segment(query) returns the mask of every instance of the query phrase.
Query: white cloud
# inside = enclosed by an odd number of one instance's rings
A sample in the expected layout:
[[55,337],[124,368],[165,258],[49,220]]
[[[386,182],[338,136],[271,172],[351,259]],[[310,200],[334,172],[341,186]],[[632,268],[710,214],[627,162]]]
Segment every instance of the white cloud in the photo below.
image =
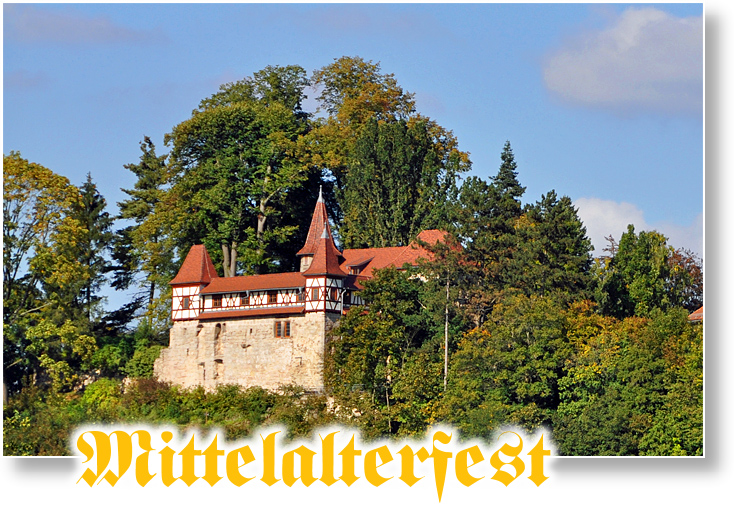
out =
[[703,17],[677,18],[656,8],[630,8],[614,19],[612,26],[602,31],[586,33],[552,53],[545,59],[543,71],[545,84],[550,91],[565,102],[577,105],[610,109],[622,113],[650,111],[676,114],[680,113],[702,115],[703,93]]
[[4,35],[8,40],[26,43],[60,43],[64,44],[93,43],[146,43],[159,41],[167,39],[162,34],[150,31],[134,30],[114,23],[107,18],[102,16],[92,17],[84,15],[74,10],[54,11],[31,5],[13,5],[5,4],[4,9]]
[[645,219],[643,211],[633,204],[593,198],[579,198],[574,201],[574,205],[578,208],[578,215],[586,227],[588,236],[595,248],[594,256],[604,254],[603,249],[609,244],[605,238],[611,235],[618,242],[629,224],[633,224],[636,232],[655,230],[668,237],[668,244],[676,248],[685,247],[703,256],[703,215],[699,214],[691,225],[686,226],[668,222],[648,223]]

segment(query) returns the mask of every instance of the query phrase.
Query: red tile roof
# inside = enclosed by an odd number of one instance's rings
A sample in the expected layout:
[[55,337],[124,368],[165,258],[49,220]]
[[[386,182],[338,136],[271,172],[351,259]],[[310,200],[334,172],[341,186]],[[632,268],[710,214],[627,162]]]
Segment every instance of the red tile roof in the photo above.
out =
[[[327,222],[322,222],[320,233],[313,252],[313,261],[304,273],[297,272],[231,277],[218,277],[211,260],[203,245],[193,246],[186,258],[178,274],[170,283],[174,285],[181,284],[198,284],[207,285],[200,293],[205,294],[230,293],[279,289],[305,288],[305,276],[326,275],[345,279],[345,287],[362,289],[364,281],[372,277],[375,270],[387,267],[401,267],[405,264],[416,265],[420,258],[432,258],[431,252],[414,242],[407,246],[399,247],[348,249],[341,252],[336,248]],[[427,230],[419,234],[417,238],[426,243],[433,244],[445,238],[446,232],[435,230]],[[349,266],[364,266],[359,275],[347,275],[346,271]],[[221,316],[225,314],[219,312],[207,312],[201,315],[215,314]],[[256,310],[240,310],[248,313]],[[324,202],[318,202],[317,211],[319,207]]]
[[233,310],[209,311],[201,313],[198,317],[199,320],[204,320],[248,317],[274,315],[283,315],[300,314],[304,312],[305,307],[303,304],[298,306],[291,306],[275,308],[263,308],[244,310]]
[[[417,265],[419,258],[432,259],[432,253],[413,241],[410,245],[402,247],[370,248],[362,249],[345,249],[342,254],[345,259],[343,266],[360,266],[369,261],[359,274],[368,277],[373,276],[373,271],[387,267],[401,267],[405,264]],[[418,235],[418,239],[429,244],[434,244],[445,239],[446,232],[437,230],[425,230]]]
[[331,232],[326,207],[320,190],[319,197],[316,204],[306,241],[303,247],[297,252],[296,256],[309,255],[313,255],[316,251],[320,237],[321,237],[324,225],[325,223],[329,236],[331,236]]
[[298,272],[291,272],[287,273],[267,274],[260,275],[225,277],[221,277],[213,280],[206,288],[201,291],[202,294],[223,293],[228,293],[274,289],[278,289],[297,288],[305,286],[305,279],[302,273]]
[[316,247],[311,264],[303,273],[304,276],[327,275],[334,277],[339,277],[344,278],[348,275],[340,268],[340,257],[343,257],[336,247],[328,227],[328,223],[322,224],[322,232]]
[[689,321],[694,322],[703,321],[703,306],[698,309],[689,315],[688,318]]
[[216,270],[208,253],[204,245],[194,245],[191,248],[178,273],[170,283],[172,285],[195,284],[207,284],[218,278]]

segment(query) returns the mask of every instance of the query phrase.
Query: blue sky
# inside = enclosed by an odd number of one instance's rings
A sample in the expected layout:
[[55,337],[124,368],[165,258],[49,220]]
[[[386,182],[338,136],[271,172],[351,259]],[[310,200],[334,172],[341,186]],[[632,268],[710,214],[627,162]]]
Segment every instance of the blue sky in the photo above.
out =
[[461,4],[342,5],[338,4],[150,4],[5,4],[3,10],[3,153],[14,150],[80,184],[89,171],[114,212],[124,195],[119,189],[133,187],[134,177],[122,165],[139,160],[139,143],[147,134],[164,153],[163,136],[188,116],[200,100],[216,92],[220,84],[240,79],[268,65],[299,64],[310,72],[348,54],[381,63],[383,72],[393,73],[403,89],[416,93],[417,109],[454,132],[462,149],[471,152],[474,174],[486,178],[496,173],[505,139],[513,144],[521,183],[528,187],[523,202],[532,202],[551,189],[573,198],[598,253],[605,244],[603,237],[612,233],[618,240],[629,222],[639,230],[657,229],[670,238],[670,244],[703,253],[703,28],[701,4]]

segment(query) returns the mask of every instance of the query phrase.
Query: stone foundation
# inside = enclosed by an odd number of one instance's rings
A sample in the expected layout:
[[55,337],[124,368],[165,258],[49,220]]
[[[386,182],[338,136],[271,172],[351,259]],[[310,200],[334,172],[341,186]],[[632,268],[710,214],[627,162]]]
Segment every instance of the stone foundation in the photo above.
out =
[[[323,387],[323,359],[326,333],[338,320],[338,315],[318,312],[283,317],[262,317],[246,319],[227,319],[207,321],[175,321],[171,329],[169,347],[162,351],[154,366],[154,372],[158,379],[186,387],[203,386],[209,391],[222,384],[238,384],[246,387],[259,386],[273,391],[281,385],[295,384],[311,391],[321,391]],[[290,337],[275,337],[275,321],[290,321]]]

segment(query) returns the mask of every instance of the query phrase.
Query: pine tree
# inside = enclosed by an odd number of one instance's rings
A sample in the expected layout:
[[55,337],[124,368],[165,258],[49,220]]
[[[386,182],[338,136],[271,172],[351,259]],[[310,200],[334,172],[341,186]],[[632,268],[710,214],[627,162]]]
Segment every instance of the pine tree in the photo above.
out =
[[121,189],[131,198],[118,203],[120,213],[119,217],[134,223],[118,231],[114,245],[113,257],[117,263],[114,272],[113,287],[122,290],[134,283],[136,275],[142,272],[145,281],[139,282],[145,287],[144,296],[147,306],[147,324],[152,327],[153,313],[161,294],[174,273],[173,259],[174,249],[170,232],[160,214],[156,214],[157,208],[165,198],[168,187],[169,177],[166,165],[167,155],[157,155],[154,143],[146,136],[140,146],[142,153],[138,164],[128,164],[124,166],[138,177],[133,189]]
[[565,196],[558,199],[553,189],[536,203],[526,208],[526,219],[518,224],[518,243],[517,258],[519,266],[517,284],[528,295],[534,294],[544,295],[556,291],[562,292],[566,298],[581,299],[590,297],[591,276],[590,272],[592,263],[590,241],[586,235],[586,230],[579,218],[570,198]]

